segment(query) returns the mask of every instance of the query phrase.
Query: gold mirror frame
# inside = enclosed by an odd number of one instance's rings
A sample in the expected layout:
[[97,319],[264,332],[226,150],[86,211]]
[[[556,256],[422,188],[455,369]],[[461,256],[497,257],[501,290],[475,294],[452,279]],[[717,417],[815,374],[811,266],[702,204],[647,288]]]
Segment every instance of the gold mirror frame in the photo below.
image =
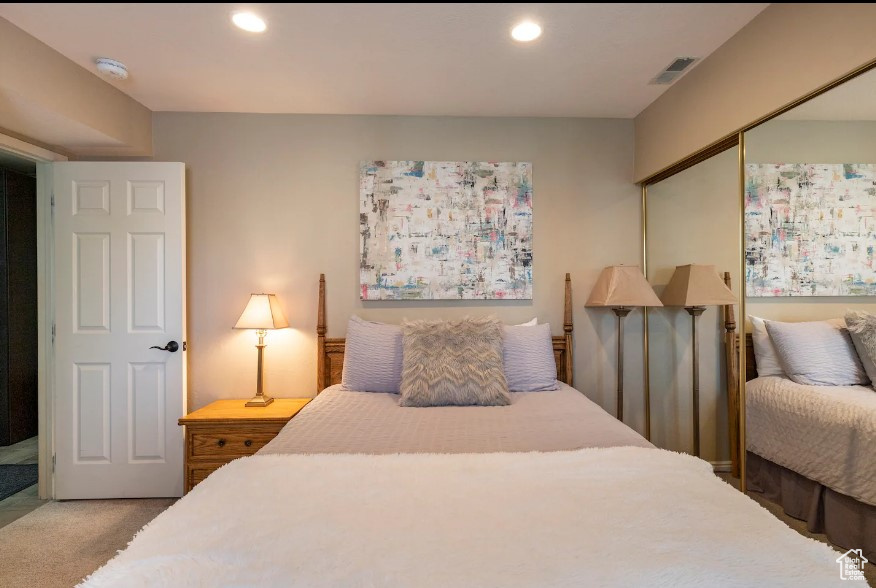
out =
[[[746,473],[746,438],[745,434],[746,386],[746,350],[744,342],[746,309],[745,258],[745,133],[762,124],[867,72],[876,68],[876,58],[842,76],[787,104],[753,121],[737,131],[720,139],[646,178],[639,183],[641,187],[642,243],[642,263],[643,273],[648,276],[648,264],[647,187],[656,184],[720,153],[736,147],[738,152],[739,195],[739,236],[740,240],[739,261],[740,277],[742,281],[738,322],[739,327],[738,364],[738,447],[740,479],[740,489],[744,494],[747,488]],[[651,433],[650,370],[648,309],[644,307],[643,342],[645,418],[645,436],[650,441]]]

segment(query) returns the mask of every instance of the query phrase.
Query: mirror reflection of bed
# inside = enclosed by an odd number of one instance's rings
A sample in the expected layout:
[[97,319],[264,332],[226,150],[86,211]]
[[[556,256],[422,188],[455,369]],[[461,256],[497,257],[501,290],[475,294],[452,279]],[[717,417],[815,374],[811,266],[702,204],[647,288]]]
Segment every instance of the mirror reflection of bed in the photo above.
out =
[[876,155],[876,72],[868,72],[746,133],[746,345],[748,361],[746,393],[747,477],[749,493],[775,513],[785,513],[799,532],[827,540],[844,549],[860,548],[871,561],[876,557],[876,370],[872,364],[876,341],[876,260],[876,227],[873,220]]

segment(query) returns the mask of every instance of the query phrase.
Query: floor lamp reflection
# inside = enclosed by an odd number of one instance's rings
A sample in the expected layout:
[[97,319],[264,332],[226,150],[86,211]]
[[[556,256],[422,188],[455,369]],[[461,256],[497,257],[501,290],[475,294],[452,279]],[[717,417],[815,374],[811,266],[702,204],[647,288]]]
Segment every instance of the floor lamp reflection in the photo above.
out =
[[671,279],[661,297],[664,307],[684,307],[691,317],[691,327],[693,352],[692,367],[693,437],[694,455],[700,456],[700,420],[699,397],[699,346],[696,329],[698,317],[705,311],[707,306],[734,304],[739,301],[719,276],[714,265],[690,265],[677,266]]

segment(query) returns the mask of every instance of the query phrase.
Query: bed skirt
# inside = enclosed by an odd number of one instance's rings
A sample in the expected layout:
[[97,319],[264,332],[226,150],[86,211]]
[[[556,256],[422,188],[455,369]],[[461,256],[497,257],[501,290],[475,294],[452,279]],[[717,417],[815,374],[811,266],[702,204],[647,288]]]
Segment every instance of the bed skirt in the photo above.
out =
[[787,515],[806,522],[808,530],[813,533],[823,533],[833,543],[846,549],[863,549],[864,555],[872,561],[876,558],[876,506],[866,504],[831,489],[802,475],[748,451],[746,457],[747,486],[749,491],[760,493],[767,499],[781,506]]

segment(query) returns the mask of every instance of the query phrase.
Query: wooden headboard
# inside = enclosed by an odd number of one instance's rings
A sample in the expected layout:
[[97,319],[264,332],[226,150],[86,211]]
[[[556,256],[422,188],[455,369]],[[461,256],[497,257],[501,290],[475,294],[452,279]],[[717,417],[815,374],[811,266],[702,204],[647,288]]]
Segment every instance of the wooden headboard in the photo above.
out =
[[[320,273],[319,287],[317,329],[318,341],[317,376],[317,393],[332,385],[341,383],[345,348],[345,338],[327,338],[325,290],[325,275]],[[570,273],[566,273],[565,278],[564,303],[564,316],[563,335],[553,336],[553,347],[557,369],[557,379],[569,385],[573,385],[573,361],[572,357],[573,341],[572,294]]]
[[[730,443],[732,470],[734,476],[739,477],[740,462],[739,455],[739,444],[740,426],[739,421],[740,411],[739,374],[739,346],[742,338],[736,331],[736,324],[733,314],[733,305],[724,306],[725,332],[725,343],[726,383],[728,398],[728,422],[730,433]],[[750,381],[758,377],[752,337],[751,333],[745,333],[745,381]],[[730,277],[729,272],[725,272],[724,278],[726,285],[730,288]]]
[[752,334],[747,332],[745,336],[746,340],[746,346],[745,350],[746,358],[746,381],[750,381],[758,377],[756,362],[754,351]]

